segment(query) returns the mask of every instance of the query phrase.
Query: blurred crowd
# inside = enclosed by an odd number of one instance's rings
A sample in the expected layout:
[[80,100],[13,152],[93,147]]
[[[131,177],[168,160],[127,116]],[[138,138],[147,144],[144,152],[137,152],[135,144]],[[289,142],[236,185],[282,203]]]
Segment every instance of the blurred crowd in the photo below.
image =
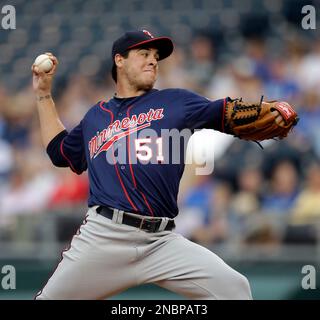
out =
[[[214,45],[206,38],[201,36],[195,38],[190,47],[192,60],[187,59],[188,63],[175,74],[184,71],[187,82],[182,83],[213,99],[223,96],[241,97],[246,101],[257,101],[262,94],[266,100],[284,100],[292,104],[299,114],[300,121],[288,138],[280,141],[268,141],[262,150],[254,143],[234,139],[224,152],[215,162],[215,169],[212,176],[196,176],[190,188],[182,195],[180,204],[181,214],[178,219],[178,231],[197,242],[207,245],[217,243],[272,244],[317,244],[320,230],[320,150],[319,146],[320,128],[320,95],[319,91],[320,81],[320,39],[307,41],[296,36],[284,42],[277,52],[264,40],[255,38],[247,39],[239,56],[222,61],[215,54]],[[186,61],[181,56],[179,61]]]
[[[320,216],[320,89],[320,39],[303,37],[294,33],[278,42],[271,42],[263,37],[243,37],[235,52],[224,52],[216,38],[204,33],[195,33],[188,46],[177,45],[173,55],[161,63],[157,88],[179,87],[189,89],[212,99],[226,97],[241,97],[246,101],[259,101],[262,94],[265,100],[285,100],[292,104],[299,114],[300,121],[288,138],[281,141],[268,141],[261,150],[254,142],[247,142],[234,138],[216,160],[213,175],[201,176],[192,175],[188,167],[181,185],[180,204],[180,214],[177,219],[177,231],[199,243],[206,244],[237,242],[245,243],[272,244],[291,243],[316,244],[318,240],[318,223]],[[31,72],[30,81],[20,91],[12,91],[5,84],[6,79],[0,79],[0,240],[14,240],[9,230],[15,230],[19,217],[29,215],[31,219],[59,210],[82,208],[85,214],[88,187],[87,174],[74,175],[68,168],[59,169],[52,166],[41,143],[39,123],[31,81]],[[112,97],[114,93],[114,85],[107,67],[98,78],[75,73],[55,79],[54,98],[60,116],[68,131],[78,124],[87,110],[98,101]],[[221,144],[227,143],[221,138]]]

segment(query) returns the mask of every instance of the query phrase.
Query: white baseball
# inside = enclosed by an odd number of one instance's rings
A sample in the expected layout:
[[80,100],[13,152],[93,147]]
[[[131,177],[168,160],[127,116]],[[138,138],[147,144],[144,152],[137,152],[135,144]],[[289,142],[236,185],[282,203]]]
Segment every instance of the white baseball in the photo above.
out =
[[38,67],[40,71],[46,72],[50,72],[53,66],[53,62],[52,61],[47,54],[41,54],[35,59],[34,64],[34,65]]

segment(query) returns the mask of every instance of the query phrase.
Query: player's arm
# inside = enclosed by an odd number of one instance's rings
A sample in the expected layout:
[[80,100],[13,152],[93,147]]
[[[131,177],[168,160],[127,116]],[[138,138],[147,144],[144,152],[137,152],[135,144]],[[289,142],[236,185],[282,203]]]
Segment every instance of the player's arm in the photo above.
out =
[[69,133],[65,130],[62,131],[55,136],[49,143],[46,150],[53,164],[58,167],[69,167],[74,173],[80,174],[87,169],[87,163],[82,131],[83,121],[81,121],[76,127],[72,129]]
[[59,117],[51,94],[53,77],[54,77],[58,63],[57,58],[50,53],[47,53],[50,57],[53,63],[53,68],[47,73],[42,71],[36,66],[32,64],[33,82],[33,87],[36,97],[37,108],[38,110],[40,122],[40,126],[43,144],[47,148],[49,142],[61,132],[65,130],[65,128],[62,123]]
[[40,71],[38,67],[34,65],[32,66],[33,78],[33,87],[36,95],[37,107],[39,115],[41,132],[43,143],[50,158],[53,164],[58,167],[70,167],[71,170],[78,174],[80,174],[87,169],[87,165],[83,143],[82,128],[82,122],[69,133],[68,133],[60,119],[51,94],[52,86],[52,82],[58,63],[57,58],[50,53],[47,53],[50,57],[53,63],[53,68],[47,73]]
[[270,102],[258,101],[255,103],[246,103],[240,99],[232,99],[228,98],[212,101],[189,91],[182,91],[184,98],[184,108],[186,123],[187,127],[193,129],[201,129],[205,128],[218,130],[224,133],[231,134],[242,139],[260,141],[273,138],[281,138],[286,137],[289,132],[298,121],[298,117],[296,113],[288,103],[275,101]]

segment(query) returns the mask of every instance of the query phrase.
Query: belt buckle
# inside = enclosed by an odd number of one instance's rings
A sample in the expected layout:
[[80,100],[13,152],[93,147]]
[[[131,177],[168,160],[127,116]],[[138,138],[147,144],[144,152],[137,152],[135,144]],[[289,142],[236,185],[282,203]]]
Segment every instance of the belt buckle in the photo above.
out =
[[158,229],[159,225],[158,224],[159,221],[155,220],[149,220],[150,222],[150,227],[149,231],[147,228],[147,231],[151,233],[155,233]]
[[[144,217],[143,219],[142,217],[140,224],[139,229],[144,230],[150,233],[155,233],[157,230],[157,222],[159,221],[148,219]],[[146,221],[150,223],[150,228],[146,228],[142,229],[143,225],[143,223]]]

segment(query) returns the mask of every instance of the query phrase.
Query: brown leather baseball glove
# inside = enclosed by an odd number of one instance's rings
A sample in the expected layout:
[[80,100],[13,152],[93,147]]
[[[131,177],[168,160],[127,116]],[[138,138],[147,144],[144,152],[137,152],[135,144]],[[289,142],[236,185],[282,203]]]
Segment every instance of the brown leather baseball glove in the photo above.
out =
[[276,101],[264,102],[262,96],[260,103],[254,104],[245,103],[240,99],[227,99],[225,107],[225,132],[233,135],[241,139],[259,141],[275,138],[281,139],[287,136],[290,131],[297,124],[299,119],[297,114],[287,102],[282,102]]

